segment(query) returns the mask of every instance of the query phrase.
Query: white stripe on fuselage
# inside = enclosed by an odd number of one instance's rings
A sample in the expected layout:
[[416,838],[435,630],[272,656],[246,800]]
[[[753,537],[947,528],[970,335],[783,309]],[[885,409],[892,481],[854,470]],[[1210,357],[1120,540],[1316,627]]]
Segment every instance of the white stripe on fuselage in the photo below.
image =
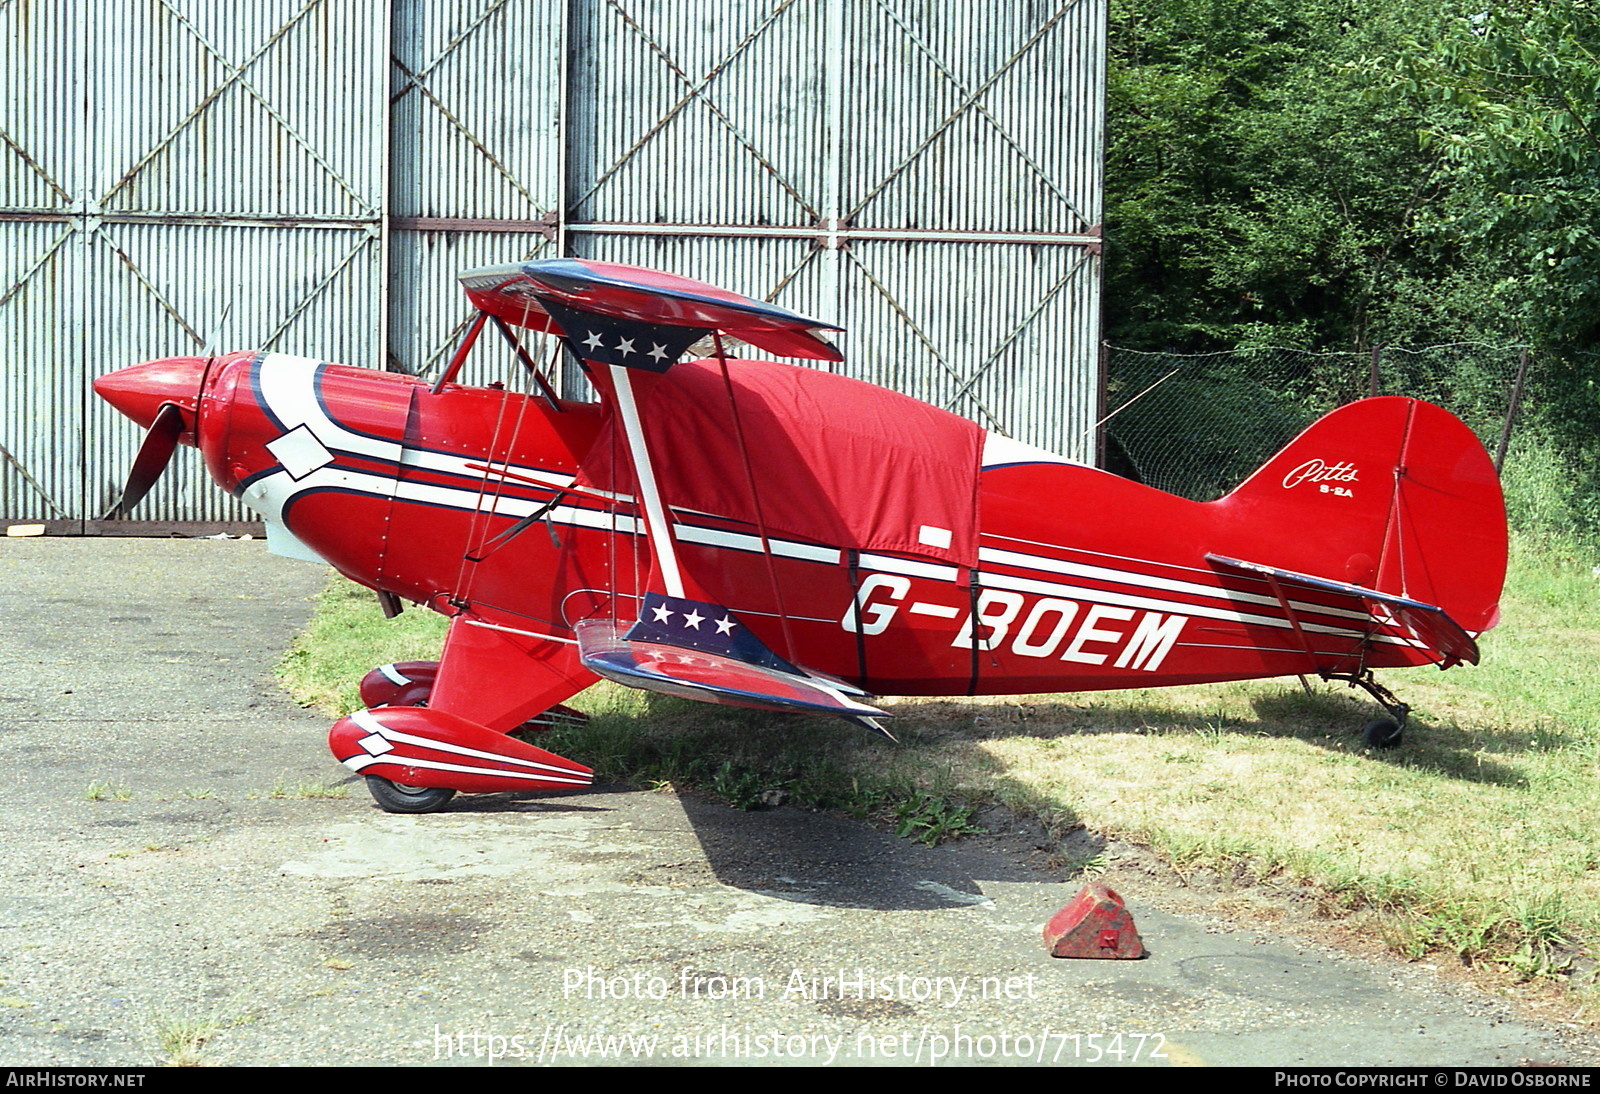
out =
[[[979,560],[1077,577],[1128,584],[1196,596],[1267,606],[1277,606],[1279,602],[1275,597],[1124,571],[990,548],[979,548]],[[1360,620],[1368,618],[1366,613],[1290,600],[1294,609]]]
[[[355,432],[330,417],[321,404],[316,379],[322,363],[312,359],[281,354],[265,354],[257,367],[261,394],[273,414],[283,423],[286,432],[304,424],[325,447],[385,462],[481,480],[485,474],[480,457],[444,453],[408,447],[402,443]],[[494,474],[526,477],[538,484],[559,487],[572,486],[575,476],[551,472],[541,468],[508,465],[491,469]]]
[[281,354],[265,354],[257,366],[257,382],[262,398],[287,431],[303,425],[326,447],[392,463],[401,463],[405,448],[401,443],[356,433],[331,418],[322,407],[317,391],[316,374],[323,364],[312,359]]
[[[540,509],[539,501],[481,495],[473,489],[394,480],[380,474],[323,468],[296,482],[283,472],[257,481],[251,488],[282,490],[286,501],[308,490],[333,489],[467,511],[483,511],[518,520]],[[1204,604],[1070,585],[1058,582],[980,570],[976,583],[982,588],[1001,589],[1283,629],[1292,627],[1288,619]],[[631,535],[642,532],[642,522],[630,516],[569,506],[557,506],[548,513],[552,523]],[[864,571],[901,574],[952,585],[958,576],[956,567],[863,552],[859,560]],[[753,552],[760,551],[761,538],[675,522],[672,527],[679,541]],[[1227,601],[1232,592],[1179,582],[1167,582],[1138,573],[1104,570],[1098,577],[1157,592],[1188,584],[1196,594]],[[801,543],[768,538],[775,555],[837,565],[841,552]],[[1005,551],[1007,564],[1052,573],[1057,560]],[[1303,630],[1340,637],[1362,637],[1366,632],[1302,621]],[[1363,619],[1367,618],[1346,610],[1301,604],[1305,611]],[[1411,645],[1404,639],[1378,636],[1379,640]]]

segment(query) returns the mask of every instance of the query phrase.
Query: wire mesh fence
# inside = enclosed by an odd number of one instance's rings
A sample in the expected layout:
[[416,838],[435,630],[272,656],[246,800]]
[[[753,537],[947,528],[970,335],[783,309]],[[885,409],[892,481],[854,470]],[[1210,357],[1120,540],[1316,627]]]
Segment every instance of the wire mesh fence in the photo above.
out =
[[1473,428],[1492,455],[1501,451],[1509,434],[1529,357],[1523,347],[1466,342],[1415,348],[1383,347],[1370,352],[1322,353],[1279,348],[1243,349],[1194,356],[1107,347],[1105,465],[1111,470],[1167,492],[1199,500],[1215,499],[1233,488],[1312,421],[1335,407],[1371,395],[1404,395],[1424,399],[1449,409]]

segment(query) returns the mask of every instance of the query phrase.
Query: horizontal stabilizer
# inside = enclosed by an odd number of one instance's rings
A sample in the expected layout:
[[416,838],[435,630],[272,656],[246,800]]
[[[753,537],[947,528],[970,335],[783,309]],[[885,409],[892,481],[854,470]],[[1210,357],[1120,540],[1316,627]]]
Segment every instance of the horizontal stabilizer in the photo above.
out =
[[1478,664],[1479,652],[1474,639],[1441,608],[1398,595],[1351,584],[1208,553],[1206,559],[1215,565],[1266,579],[1293,623],[1296,619],[1296,607],[1278,587],[1283,584],[1314,590],[1356,603],[1381,626],[1405,629],[1447,666],[1462,662]]
[[740,659],[732,654],[625,637],[616,621],[595,618],[575,625],[583,667],[598,675],[626,686],[705,702],[790,713],[829,714],[885,733],[874,719],[887,713],[853,699],[842,684],[811,675],[796,667],[792,671]]

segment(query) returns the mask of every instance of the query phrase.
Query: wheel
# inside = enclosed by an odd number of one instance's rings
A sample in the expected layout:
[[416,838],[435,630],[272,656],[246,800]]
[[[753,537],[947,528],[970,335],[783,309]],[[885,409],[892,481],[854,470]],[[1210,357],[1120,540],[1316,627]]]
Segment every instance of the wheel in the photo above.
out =
[[1367,722],[1362,729],[1362,739],[1364,744],[1375,749],[1384,750],[1395,748],[1402,742],[1403,728],[1391,718],[1375,718]]
[[379,806],[386,812],[411,814],[432,812],[440,809],[457,794],[454,789],[419,787],[395,783],[382,777],[368,775],[366,781],[369,791]]

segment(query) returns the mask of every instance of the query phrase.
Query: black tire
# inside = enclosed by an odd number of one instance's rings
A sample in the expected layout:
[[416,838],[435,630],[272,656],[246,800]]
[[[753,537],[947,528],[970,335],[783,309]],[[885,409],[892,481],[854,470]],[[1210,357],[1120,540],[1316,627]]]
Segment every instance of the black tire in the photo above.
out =
[[1395,720],[1388,718],[1375,718],[1367,722],[1362,729],[1362,740],[1366,746],[1379,750],[1387,750],[1400,746],[1404,730]]
[[430,813],[442,808],[457,794],[454,789],[415,787],[396,783],[384,778],[370,775],[365,777],[368,789],[377,804],[386,812],[406,814]]

